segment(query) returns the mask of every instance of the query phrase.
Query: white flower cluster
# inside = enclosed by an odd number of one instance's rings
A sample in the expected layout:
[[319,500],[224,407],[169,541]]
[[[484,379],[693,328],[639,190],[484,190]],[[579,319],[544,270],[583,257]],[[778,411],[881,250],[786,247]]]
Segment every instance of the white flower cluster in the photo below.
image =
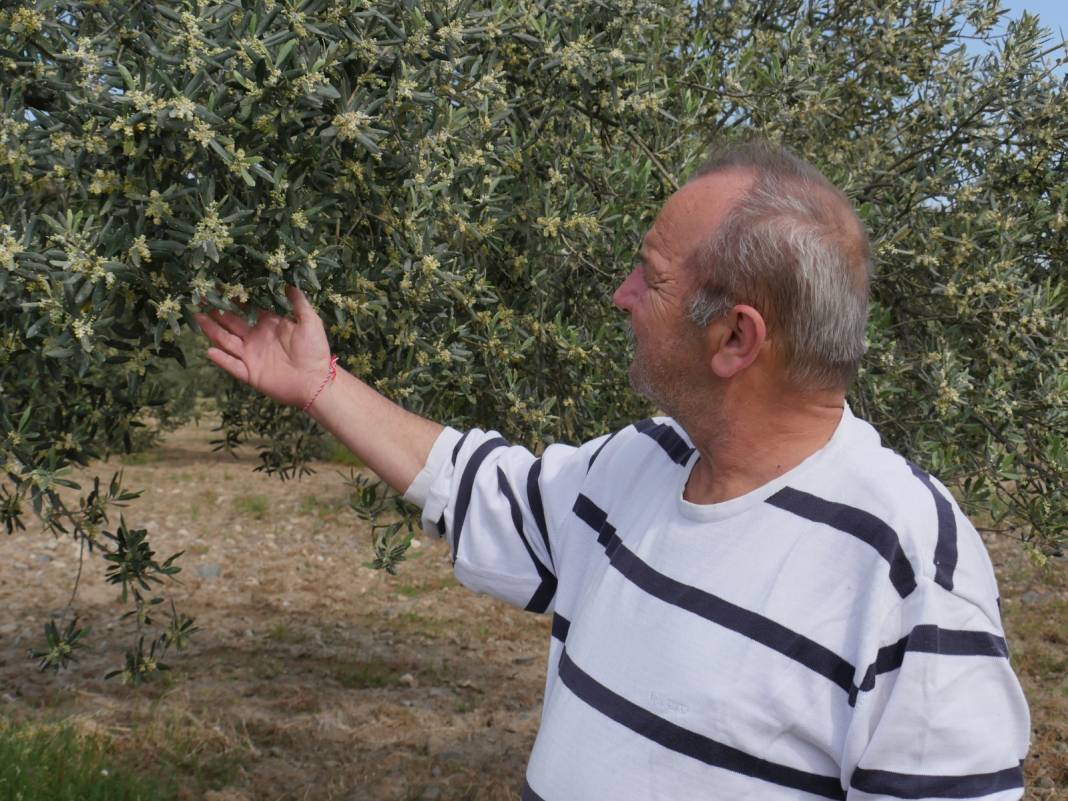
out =
[[266,263],[267,269],[272,272],[281,275],[288,265],[288,258],[284,246],[280,245],[273,253],[269,254]]
[[10,119],[0,119],[0,164],[5,164],[16,169],[20,165],[29,161],[29,156],[25,144],[21,141],[23,135],[29,127],[28,123],[15,121]]
[[170,204],[164,199],[158,190],[153,189],[150,193],[148,203],[145,212],[146,216],[150,217],[155,225],[161,225],[164,216],[171,216],[172,210]]
[[80,85],[88,91],[102,89],[99,80],[102,64],[101,56],[95,51],[91,42],[87,37],[79,37],[74,48],[68,52],[68,56],[79,63],[82,74]]
[[66,262],[65,266],[70,272],[86,275],[93,284],[102,279],[109,288],[116,281],[115,274],[106,269],[106,261],[81,239],[77,239],[73,242],[69,243],[65,249]]
[[204,57],[209,51],[203,40],[204,35],[201,29],[197,16],[189,12],[183,12],[180,17],[183,31],[177,38],[186,51],[186,56],[182,63],[184,68],[190,72],[196,72],[204,65]]
[[214,246],[216,250],[220,252],[233,243],[229,228],[218,216],[216,204],[211,203],[206,214],[196,225],[193,236],[190,242],[191,247],[210,244]]
[[128,253],[132,260],[135,255],[141,262],[150,262],[152,257],[151,252],[147,245],[147,241],[145,235],[138,235],[133,241],[128,251]]
[[137,111],[148,113],[154,112],[166,106],[166,102],[146,91],[134,89],[127,91],[122,95],[118,99],[131,103]]
[[439,39],[445,42],[458,45],[462,45],[464,40],[464,30],[462,20],[455,18],[452,22],[439,28],[436,33]]
[[87,350],[91,349],[91,340],[95,318],[88,316],[84,316],[71,322],[72,331],[75,337],[82,345]]
[[0,267],[10,271],[15,269],[15,256],[25,250],[14,236],[12,229],[7,225],[0,225]]
[[216,134],[208,123],[200,119],[195,119],[193,125],[187,132],[188,137],[202,146],[207,147]]
[[441,266],[439,261],[434,255],[425,255],[421,260],[421,266],[424,272],[429,274],[434,272]]
[[588,36],[584,35],[567,44],[560,52],[561,65],[568,71],[579,69],[587,65],[593,53],[593,49]]
[[10,17],[5,20],[4,12],[0,12],[0,22],[6,22],[7,27],[14,33],[29,36],[39,31],[43,26],[45,20],[44,15],[37,11],[27,8],[20,8],[11,12]]
[[177,317],[181,311],[181,305],[179,301],[172,296],[169,295],[162,301],[155,303],[156,309],[156,315],[159,320],[170,320]]
[[94,195],[104,195],[116,192],[121,186],[121,182],[118,173],[112,170],[108,170],[96,169],[88,187],[89,194]]
[[198,273],[191,281],[191,287],[195,295],[200,297],[205,296],[215,288],[215,282],[207,277],[202,273]]
[[561,223],[559,216],[541,216],[536,219],[536,225],[541,229],[543,236],[550,238],[558,236]]
[[370,116],[360,111],[349,111],[340,113],[333,118],[332,123],[338,130],[337,138],[343,141],[349,141],[355,139],[358,134],[362,134],[371,120]]
[[247,303],[249,299],[248,291],[242,284],[238,283],[229,284],[224,282],[222,285],[223,296],[229,300],[235,300],[240,303]]
[[180,96],[172,99],[168,104],[169,108],[168,116],[171,118],[188,121],[193,121],[196,116],[196,107],[192,100],[184,96]]

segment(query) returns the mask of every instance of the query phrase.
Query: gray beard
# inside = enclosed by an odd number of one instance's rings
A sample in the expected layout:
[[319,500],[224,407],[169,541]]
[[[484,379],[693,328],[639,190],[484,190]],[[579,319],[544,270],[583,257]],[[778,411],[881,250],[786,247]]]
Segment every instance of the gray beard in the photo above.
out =
[[660,411],[675,418],[679,411],[677,404],[664,389],[673,382],[669,376],[658,376],[647,360],[641,358],[638,353],[637,345],[633,330],[628,327],[627,334],[631,350],[631,361],[628,371],[628,375],[630,386],[635,392],[648,400]]
[[[650,401],[659,412],[674,419],[688,431],[690,425],[701,425],[703,431],[712,420],[720,421],[721,415],[718,398],[713,396],[699,396],[689,377],[660,370],[658,364],[653,364],[639,356],[633,330],[628,327],[627,334],[631,349],[631,361],[628,371],[629,385],[638,394]],[[711,424],[712,431],[724,432],[722,422]]]
[[626,326],[626,332],[630,354],[630,364],[628,370],[628,377],[631,388],[638,394],[657,404],[654,391],[647,375],[639,366],[636,337],[632,328]]

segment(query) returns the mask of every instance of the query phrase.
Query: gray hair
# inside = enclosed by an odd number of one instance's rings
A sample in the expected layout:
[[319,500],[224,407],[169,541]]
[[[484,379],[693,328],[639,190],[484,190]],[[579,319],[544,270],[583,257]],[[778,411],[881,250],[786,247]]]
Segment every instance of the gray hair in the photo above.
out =
[[789,378],[802,389],[843,389],[852,379],[864,353],[872,259],[866,231],[848,199],[815,168],[786,149],[762,141],[733,146],[710,157],[696,172],[694,178],[734,169],[755,172],[754,182],[743,198],[735,203],[711,237],[690,256],[690,265],[698,277],[698,286],[689,301],[688,318],[703,328],[738,304],[753,305],[762,315],[783,355]]

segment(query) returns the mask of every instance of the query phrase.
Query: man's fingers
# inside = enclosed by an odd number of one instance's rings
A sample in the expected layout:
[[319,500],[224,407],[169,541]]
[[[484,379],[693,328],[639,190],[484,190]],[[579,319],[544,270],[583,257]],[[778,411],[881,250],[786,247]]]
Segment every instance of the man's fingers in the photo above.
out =
[[217,309],[210,312],[210,319],[218,323],[232,333],[243,338],[249,334],[252,328],[240,315]]
[[288,298],[293,308],[294,317],[298,323],[315,316],[315,312],[313,308],[302,291],[294,285],[287,285],[286,292]]
[[245,383],[249,383],[249,375],[247,366],[240,360],[218,348],[212,347],[207,350],[206,354],[209,359],[232,376],[237,379]]
[[244,343],[242,339],[224,328],[213,319],[204,314],[198,313],[194,315],[202,331],[213,345],[235,357],[242,357],[244,350]]

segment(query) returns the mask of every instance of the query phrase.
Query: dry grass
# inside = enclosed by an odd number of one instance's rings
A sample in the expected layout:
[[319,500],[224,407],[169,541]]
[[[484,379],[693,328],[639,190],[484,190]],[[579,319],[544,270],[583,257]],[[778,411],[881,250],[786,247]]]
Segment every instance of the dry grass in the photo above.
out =
[[1054,563],[1053,567],[1040,568],[1028,561],[1014,542],[1002,539],[987,542],[997,572],[1002,598],[1002,613],[1013,664],[1029,702],[1032,716],[1032,748],[1025,767],[1029,788],[1028,798],[1064,801],[1068,798],[1068,577],[1064,564]]
[[[182,785],[181,798],[214,801],[515,801],[539,717],[548,621],[472,594],[455,584],[441,543],[422,543],[395,578],[366,568],[371,556],[367,532],[348,509],[343,465],[323,464],[312,478],[284,485],[251,470],[259,462],[250,451],[236,460],[208,451],[209,424],[176,432],[161,450],[125,466],[128,485],[147,491],[127,512],[131,523],[150,528],[158,554],[186,549],[176,603],[202,627],[189,654],[176,659],[173,673],[137,693],[100,677],[119,659],[127,636],[115,622],[120,610],[99,561],[88,562],[77,612],[94,625],[93,649],[76,672],[57,679],[36,674],[25,657],[50,613],[65,603],[78,553],[71,543],[28,535],[0,540],[0,645],[0,716],[35,723],[63,720],[108,739],[114,751],[149,773],[176,775]],[[1044,572],[1024,560],[1011,542],[990,542],[1002,589],[1004,616],[1015,665],[1031,704],[1035,742],[1026,766],[1029,800],[1068,801],[1068,585],[1063,572]],[[218,578],[203,578],[198,567],[221,565]]]

